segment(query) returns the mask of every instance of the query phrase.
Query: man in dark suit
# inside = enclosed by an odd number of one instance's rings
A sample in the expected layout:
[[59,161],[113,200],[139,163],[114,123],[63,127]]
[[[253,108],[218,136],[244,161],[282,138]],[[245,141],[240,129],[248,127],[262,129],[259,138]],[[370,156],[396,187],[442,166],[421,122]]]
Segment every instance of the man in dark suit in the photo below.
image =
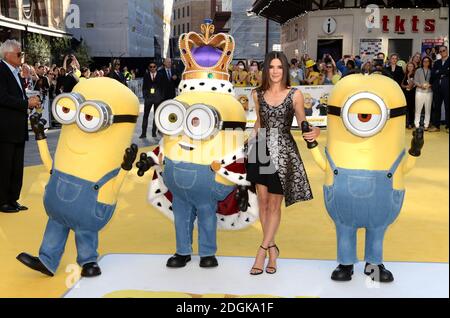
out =
[[450,65],[448,57],[448,48],[445,46],[441,46],[439,49],[439,54],[441,55],[441,59],[437,60],[434,64],[432,71],[431,79],[433,92],[433,100],[432,117],[433,127],[430,127],[429,131],[431,132],[440,131],[441,115],[442,104],[444,101],[446,128],[446,132],[449,133],[449,118],[448,114],[449,104],[449,67]]
[[166,58],[164,61],[164,66],[159,72],[162,82],[161,84],[163,92],[163,101],[175,98],[176,94],[176,89],[180,82],[180,78],[176,70],[172,66],[172,62],[170,58]]
[[24,155],[25,143],[28,139],[28,109],[40,107],[40,101],[38,97],[27,98],[24,86],[24,82],[20,75],[20,68],[24,54],[21,50],[21,44],[14,40],[7,40],[0,46],[0,53],[3,60],[0,63],[0,176],[0,212],[5,213],[13,213],[29,209],[17,202],[20,196],[22,185],[24,162]]
[[398,55],[394,53],[395,54],[392,54],[389,61],[389,65],[387,66],[385,70],[387,74],[389,74],[391,78],[395,80],[398,84],[400,87],[404,77],[404,73],[402,67],[397,65],[397,63],[399,59]]
[[113,70],[109,73],[109,77],[114,79],[120,82],[126,86],[127,86],[126,78],[124,76],[120,70],[121,64],[119,59],[115,59],[113,62]]
[[[148,70],[144,76],[143,81],[143,86],[142,88],[145,101],[144,108],[144,113],[142,125],[142,132],[140,138],[146,138],[146,134],[148,125],[148,118],[151,111],[152,107],[154,108],[154,114],[156,114],[156,111],[163,98],[161,74],[157,72],[157,66],[155,62],[150,62]],[[155,118],[153,118],[152,137],[155,138],[156,134],[157,128],[155,124]]]

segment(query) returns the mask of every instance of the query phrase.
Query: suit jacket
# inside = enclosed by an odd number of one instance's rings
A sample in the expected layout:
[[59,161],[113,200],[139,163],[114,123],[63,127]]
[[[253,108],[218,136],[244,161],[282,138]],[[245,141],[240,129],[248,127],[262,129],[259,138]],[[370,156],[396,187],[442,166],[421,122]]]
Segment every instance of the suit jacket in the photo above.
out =
[[159,75],[160,75],[163,95],[163,100],[166,100],[175,98],[176,94],[176,89],[178,86],[180,82],[180,76],[177,71],[173,68],[171,70],[171,74],[177,76],[177,77],[176,81],[171,78],[169,79],[165,68],[162,69],[158,71]]
[[114,79],[120,82],[126,86],[127,86],[126,78],[124,76],[120,71],[118,75],[113,69],[109,74],[109,77]]
[[[157,72],[155,77],[152,81],[152,78],[150,72],[146,72],[143,78],[143,84],[142,88],[143,92],[143,95],[146,100],[151,98],[155,102],[162,100],[163,96],[163,90],[162,86],[163,80],[161,77],[161,73]],[[154,94],[150,94],[152,89],[154,90]]]
[[441,85],[446,88],[448,88],[449,82],[448,80],[449,76],[449,67],[450,63],[448,57],[444,64],[443,62],[442,64],[442,60],[437,60],[434,64],[432,70],[431,78],[431,82],[433,85],[435,91],[437,91]]
[[28,140],[28,101],[22,79],[18,76],[21,80],[21,85],[18,84],[15,77],[7,65],[2,61],[0,61],[0,142],[15,143],[22,143]]
[[400,87],[402,82],[402,81],[404,77],[404,73],[402,67],[396,65],[395,70],[392,72],[390,64],[389,66],[385,68],[386,73],[390,74],[393,79],[397,82]]

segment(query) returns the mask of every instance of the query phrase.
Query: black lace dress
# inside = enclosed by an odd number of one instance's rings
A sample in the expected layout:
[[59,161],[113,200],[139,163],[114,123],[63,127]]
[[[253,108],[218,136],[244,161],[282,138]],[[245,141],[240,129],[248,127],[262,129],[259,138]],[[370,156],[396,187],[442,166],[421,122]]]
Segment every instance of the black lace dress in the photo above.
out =
[[296,88],[292,88],[283,102],[283,103],[275,107],[268,105],[263,96],[264,92],[257,88],[257,93],[259,104],[259,113],[261,124],[261,128],[258,134],[257,141],[249,145],[249,153],[247,167],[247,180],[259,184],[267,185],[269,193],[284,194],[285,200],[285,205],[289,206],[297,202],[302,201],[311,200],[313,197],[311,189],[301,157],[295,141],[290,131],[295,113],[293,105],[293,96]]

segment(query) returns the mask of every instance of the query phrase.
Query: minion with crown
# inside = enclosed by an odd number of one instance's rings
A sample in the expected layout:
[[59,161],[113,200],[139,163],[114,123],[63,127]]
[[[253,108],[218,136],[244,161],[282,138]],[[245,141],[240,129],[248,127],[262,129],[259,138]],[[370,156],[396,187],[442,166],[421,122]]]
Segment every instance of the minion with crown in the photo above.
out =
[[166,101],[160,105],[155,115],[156,125],[164,135],[159,146],[153,152],[141,154],[139,161],[136,165],[140,176],[153,167],[153,176],[149,190],[149,202],[160,211],[174,220],[176,236],[176,254],[167,261],[167,267],[174,268],[184,267],[191,259],[194,227],[196,222],[198,229],[198,248],[200,259],[200,267],[209,268],[218,266],[216,236],[217,228],[235,230],[244,228],[257,220],[258,214],[256,194],[246,179],[245,168],[245,138],[246,114],[240,102],[235,98],[233,86],[229,81],[228,68],[233,56],[235,42],[231,36],[221,33],[214,35],[214,27],[211,20],[205,20],[205,24],[201,25],[202,34],[192,32],[181,35],[179,43],[182,59],[186,67],[179,86],[180,95],[174,99]]
[[354,74],[344,78],[337,83],[328,100],[328,116],[327,120],[328,138],[325,150],[326,158],[321,155],[316,143],[308,145],[318,166],[325,172],[324,198],[327,211],[335,224],[337,236],[337,255],[339,266],[332,272],[331,279],[337,281],[350,281],[354,272],[354,264],[358,262],[357,255],[357,230],[365,227],[365,266],[364,273],[374,281],[388,283],[394,281],[394,276],[383,264],[383,243],[386,230],[398,217],[403,203],[405,192],[404,177],[414,166],[424,144],[423,129],[414,130],[410,149],[406,153],[404,144],[405,136],[406,101],[401,89],[393,80],[385,76],[377,74],[368,75]]
[[45,188],[44,205],[48,220],[38,257],[22,253],[16,257],[25,266],[49,276],[54,276],[61,260],[70,231],[75,232],[75,240],[78,254],[77,263],[82,267],[81,276],[90,277],[101,275],[101,270],[97,263],[98,253],[98,233],[111,219],[116,207],[117,197],[124,179],[133,166],[138,150],[136,145],[129,146],[134,132],[139,112],[139,101],[133,92],[119,82],[109,78],[97,78],[81,82],[75,86],[72,93],[61,94],[56,97],[52,105],[53,116],[62,126],[54,160],[51,158],[44,131],[44,122],[38,113],[31,116],[30,120],[44,165],[50,175],[48,183]]

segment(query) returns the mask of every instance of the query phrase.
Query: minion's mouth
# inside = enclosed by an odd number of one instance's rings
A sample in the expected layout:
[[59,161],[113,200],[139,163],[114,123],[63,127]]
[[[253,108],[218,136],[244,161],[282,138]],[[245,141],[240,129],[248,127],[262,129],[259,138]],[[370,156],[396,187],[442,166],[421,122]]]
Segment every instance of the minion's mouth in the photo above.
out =
[[178,143],[180,147],[184,150],[188,151],[192,151],[196,149],[196,147],[195,146],[188,143],[182,142],[180,142]]

